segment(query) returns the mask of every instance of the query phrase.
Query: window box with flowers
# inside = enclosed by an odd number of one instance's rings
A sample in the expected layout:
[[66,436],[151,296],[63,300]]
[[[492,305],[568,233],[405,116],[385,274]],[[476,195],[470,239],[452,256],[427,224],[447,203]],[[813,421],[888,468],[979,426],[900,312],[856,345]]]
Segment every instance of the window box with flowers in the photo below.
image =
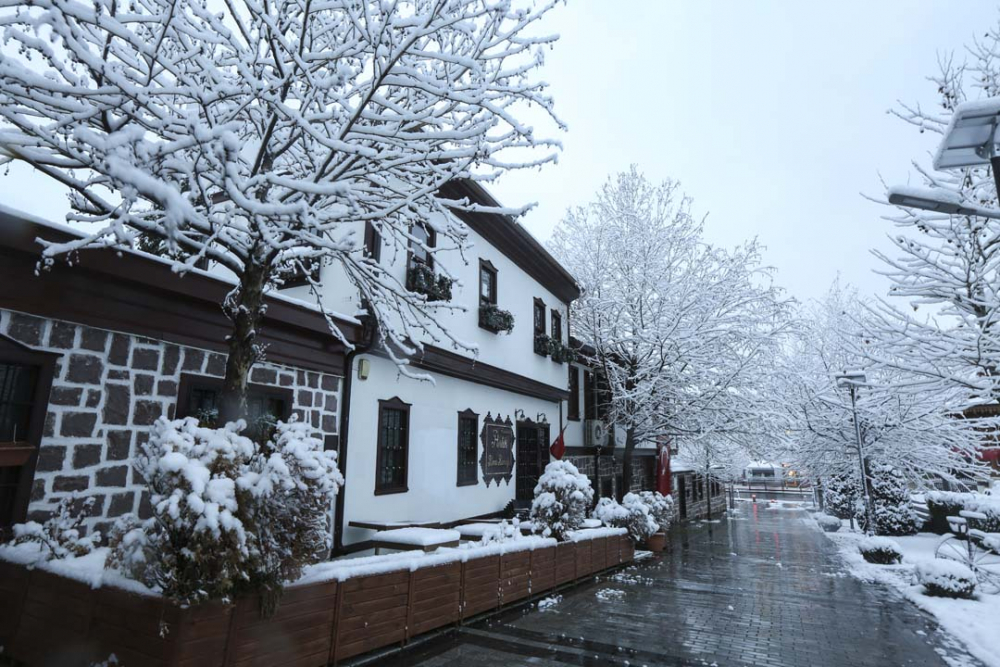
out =
[[551,340],[549,353],[552,360],[558,363],[571,363],[576,361],[577,357],[576,351],[561,342],[557,340]]
[[428,301],[450,301],[452,297],[452,287],[454,280],[442,274],[435,273],[433,269],[423,263],[413,262],[410,266],[407,273],[407,289],[412,292],[425,295]]
[[549,356],[554,341],[546,334],[536,334],[534,338],[534,352],[539,355],[544,356]]
[[479,323],[481,327],[494,333],[511,333],[514,327],[514,316],[508,311],[499,308],[496,304],[489,303],[480,305],[479,314]]

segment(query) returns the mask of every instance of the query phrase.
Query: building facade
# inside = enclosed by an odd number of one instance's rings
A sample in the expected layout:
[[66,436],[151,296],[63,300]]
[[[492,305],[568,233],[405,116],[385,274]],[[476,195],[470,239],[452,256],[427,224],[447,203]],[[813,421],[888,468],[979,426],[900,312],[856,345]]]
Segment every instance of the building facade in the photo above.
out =
[[[86,526],[106,530],[113,518],[129,512],[149,516],[148,496],[132,465],[156,418],[192,416],[212,407],[225,371],[225,339],[229,325],[218,304],[233,285],[215,276],[195,271],[179,277],[165,261],[138,253],[91,250],[80,252],[73,267],[63,264],[35,273],[41,250],[35,239],[65,241],[75,236],[72,231],[0,209],[0,530],[23,520],[45,520],[65,496],[94,497],[94,509]],[[284,419],[295,417],[309,423],[330,449],[339,446],[342,378],[346,361],[344,345],[331,337],[323,315],[305,304],[275,297],[270,303],[260,338],[268,347],[268,361],[253,368],[249,396],[250,410]],[[344,320],[341,329],[354,337],[360,329],[357,323]]]

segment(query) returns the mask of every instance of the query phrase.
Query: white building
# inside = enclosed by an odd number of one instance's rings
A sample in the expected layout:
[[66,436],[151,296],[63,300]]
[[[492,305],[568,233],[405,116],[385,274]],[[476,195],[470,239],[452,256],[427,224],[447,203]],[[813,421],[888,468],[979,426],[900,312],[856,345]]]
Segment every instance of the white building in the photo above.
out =
[[[445,314],[442,321],[459,338],[479,346],[478,356],[426,344],[424,355],[410,360],[413,370],[431,375],[433,383],[404,377],[384,350],[372,349],[348,357],[342,409],[349,412],[340,439],[341,465],[347,481],[338,506],[338,537],[345,547],[358,547],[373,536],[373,530],[355,525],[400,522],[449,522],[499,513],[515,499],[530,500],[538,477],[549,458],[548,448],[565,416],[568,378],[567,365],[535,350],[538,333],[568,344],[569,304],[580,294],[574,279],[525,229],[509,217],[496,214],[456,212],[470,230],[471,249],[463,259],[457,252],[437,252],[430,258],[418,247],[404,253],[389,250],[369,229],[365,236],[369,253],[402,282],[416,263],[431,270],[444,265],[461,284],[454,285],[451,301],[468,309]],[[323,267],[324,307],[351,314],[359,308],[358,297],[338,267]],[[497,203],[479,184],[464,182],[451,185],[446,196],[496,207]],[[480,321],[483,308],[507,310],[515,321],[511,333],[495,333]],[[432,229],[413,231],[425,235],[431,247],[435,246]],[[295,297],[297,287],[285,292]]]

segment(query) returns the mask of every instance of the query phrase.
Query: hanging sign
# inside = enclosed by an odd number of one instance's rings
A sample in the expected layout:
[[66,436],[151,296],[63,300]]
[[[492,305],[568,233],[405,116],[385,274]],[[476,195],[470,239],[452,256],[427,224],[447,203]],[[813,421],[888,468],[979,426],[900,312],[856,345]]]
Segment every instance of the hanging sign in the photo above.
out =
[[503,420],[498,416],[494,418],[487,414],[480,437],[483,445],[483,453],[480,459],[480,463],[484,481],[489,485],[492,480],[499,485],[501,479],[509,484],[512,475],[514,462],[514,443],[515,439],[513,425],[509,417]]

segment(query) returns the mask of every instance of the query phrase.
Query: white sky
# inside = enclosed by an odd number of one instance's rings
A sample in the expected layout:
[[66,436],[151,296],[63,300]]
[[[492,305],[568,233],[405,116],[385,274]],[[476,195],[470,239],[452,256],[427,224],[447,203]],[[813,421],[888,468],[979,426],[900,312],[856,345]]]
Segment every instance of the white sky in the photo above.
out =
[[[881,195],[880,172],[889,183],[907,182],[910,160],[934,149],[936,139],[885,113],[897,100],[935,102],[934,87],[925,78],[936,71],[938,55],[956,50],[997,20],[996,0],[844,0],[822,3],[797,0],[575,0],[554,10],[546,26],[563,37],[548,57],[543,77],[551,83],[559,114],[569,125],[559,163],[537,171],[509,175],[491,188],[506,205],[540,203],[523,221],[544,242],[568,206],[586,203],[608,175],[636,162],[652,180],[675,177],[695,200],[695,212],[708,213],[708,238],[727,246],[757,235],[768,247],[766,260],[778,269],[778,281],[796,297],[820,296],[838,273],[865,292],[885,293],[887,281],[871,272],[879,264],[868,252],[874,246],[889,248],[882,208],[862,198],[860,193]],[[62,221],[67,207],[58,189],[23,167],[12,167],[6,177],[0,171],[0,203],[55,221]]]
[[651,179],[676,178],[694,199],[695,212],[708,213],[707,232],[710,241],[729,245],[756,236],[768,247],[766,261],[778,269],[777,279],[794,297],[807,298],[822,295],[838,273],[865,292],[885,293],[888,282],[871,271],[880,264],[868,251],[872,246],[892,250],[885,235],[893,226],[880,218],[887,210],[860,195],[882,196],[880,173],[890,184],[908,182],[910,161],[936,148],[937,135],[924,134],[886,112],[898,100],[936,103],[935,88],[925,77],[937,72],[937,55],[956,51],[1000,17],[994,0],[840,0],[836,2],[737,0],[575,0],[553,12],[549,24],[562,38],[547,58],[544,78],[551,83],[558,113],[569,126],[559,164],[534,172],[508,175],[491,189],[507,205],[539,202],[523,221],[538,238],[546,241],[567,207],[586,203],[607,177],[635,162]]

